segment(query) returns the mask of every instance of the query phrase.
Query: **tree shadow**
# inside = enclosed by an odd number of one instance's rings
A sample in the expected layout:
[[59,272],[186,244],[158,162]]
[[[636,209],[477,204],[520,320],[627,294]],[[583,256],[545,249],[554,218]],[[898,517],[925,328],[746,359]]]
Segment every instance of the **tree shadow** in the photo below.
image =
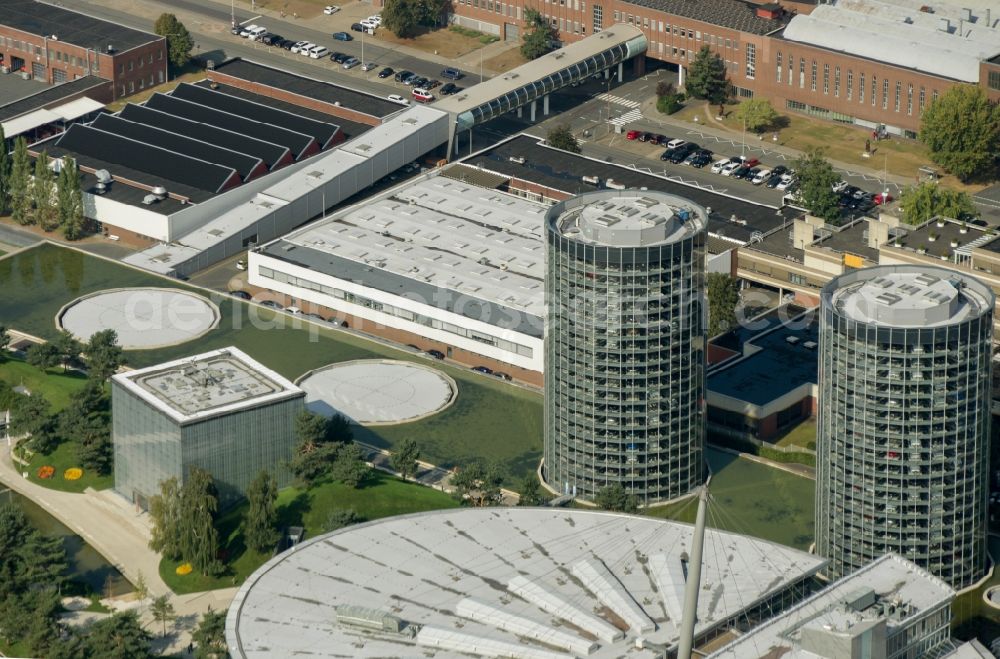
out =
[[767,129],[768,130],[780,130],[786,128],[790,125],[790,118],[785,115],[778,115]]
[[307,492],[301,492],[292,500],[285,505],[279,508],[278,515],[279,528],[291,526],[305,526],[305,515],[312,510],[311,499]]

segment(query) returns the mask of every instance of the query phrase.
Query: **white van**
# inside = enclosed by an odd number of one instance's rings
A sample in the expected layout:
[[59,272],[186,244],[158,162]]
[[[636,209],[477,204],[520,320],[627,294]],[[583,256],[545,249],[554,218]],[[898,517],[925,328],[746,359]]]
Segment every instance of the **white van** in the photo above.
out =
[[262,26],[254,26],[247,30],[248,33],[247,38],[252,41],[257,41],[267,33],[267,29]]
[[329,53],[328,49],[323,46],[319,45],[314,47],[308,51],[308,56],[313,59],[319,59],[327,56]]

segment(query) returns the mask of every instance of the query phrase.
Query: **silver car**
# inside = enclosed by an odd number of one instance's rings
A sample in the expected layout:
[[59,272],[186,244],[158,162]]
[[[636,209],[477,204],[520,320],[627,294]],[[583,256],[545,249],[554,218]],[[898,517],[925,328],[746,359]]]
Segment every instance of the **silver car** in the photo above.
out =
[[342,68],[346,69],[350,69],[360,64],[360,60],[356,57],[350,57],[342,63]]

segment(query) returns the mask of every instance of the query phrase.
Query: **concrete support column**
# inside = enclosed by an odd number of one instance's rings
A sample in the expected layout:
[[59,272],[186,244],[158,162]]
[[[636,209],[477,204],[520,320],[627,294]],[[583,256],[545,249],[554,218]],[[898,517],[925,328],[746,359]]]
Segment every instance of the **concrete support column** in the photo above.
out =
[[548,94],[543,97],[543,116],[549,116],[549,96]]
[[677,84],[678,89],[683,89],[685,85],[685,70],[684,66],[679,66],[678,73],[678,86]]
[[618,83],[622,83],[623,81],[623,62],[619,62],[618,65],[617,73],[618,79]]
[[532,123],[536,121],[536,111],[537,101],[532,99],[530,106],[530,120]]
[[605,80],[609,79],[611,75],[610,69],[605,69],[604,72],[604,76]]
[[517,116],[518,118],[522,118],[523,116],[523,106],[519,106],[517,109]]

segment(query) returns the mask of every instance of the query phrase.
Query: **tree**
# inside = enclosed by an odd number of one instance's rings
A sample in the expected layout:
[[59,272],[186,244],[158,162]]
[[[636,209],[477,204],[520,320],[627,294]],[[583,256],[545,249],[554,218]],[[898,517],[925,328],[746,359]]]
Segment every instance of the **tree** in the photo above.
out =
[[673,83],[666,80],[662,80],[657,83],[655,90],[655,94],[658,98],[671,95],[675,93],[676,89]]
[[832,188],[840,179],[824,156],[824,151],[820,149],[814,149],[795,161],[794,165],[799,181],[799,194],[806,209],[813,215],[829,221],[833,220],[839,217],[838,197]]
[[689,72],[685,84],[685,88],[689,96],[706,100],[711,104],[720,106],[720,116],[723,111],[723,106],[729,95],[729,87],[725,63],[721,57],[707,46],[703,46],[696,55],[689,68]]
[[311,412],[307,409],[303,409],[297,416],[294,422],[294,431],[297,439],[300,443],[307,444],[314,446],[326,442],[328,435],[328,420],[322,415]]
[[46,370],[59,364],[61,360],[60,349],[51,342],[45,342],[47,343],[33,344],[28,348],[26,356],[28,364],[42,370]]
[[192,639],[196,647],[194,655],[196,659],[227,659],[228,655],[225,634],[226,611],[215,612],[209,607],[202,617],[197,628],[192,635]]
[[682,106],[684,95],[677,92],[672,82],[663,80],[659,82],[656,87],[657,105],[658,111],[665,114],[672,114],[678,111]]
[[774,124],[779,116],[767,98],[751,98],[742,101],[737,107],[734,114],[736,119],[743,122],[747,130],[755,133],[759,133],[767,129]]
[[612,511],[630,513],[635,513],[638,508],[638,503],[635,495],[626,491],[621,484],[616,483],[601,488],[596,494],[594,502],[597,506],[603,509]]
[[55,338],[49,342],[55,348],[64,372],[67,370],[67,365],[77,359],[83,347],[73,334],[67,330],[64,329],[59,331]]
[[274,548],[280,536],[278,529],[278,518],[276,504],[278,489],[276,479],[265,470],[261,470],[247,488],[248,509],[242,521],[242,529],[247,547],[258,553],[264,553]]
[[11,341],[11,337],[8,328],[0,323],[0,363],[5,359],[7,351]]
[[318,481],[329,475],[338,453],[338,445],[329,443],[311,444],[304,442],[299,442],[296,447],[291,460],[288,463],[288,467],[299,483],[305,487],[309,487]]
[[153,599],[150,608],[153,620],[162,623],[162,632],[161,637],[165,637],[166,633],[166,624],[176,618],[176,614],[173,605],[170,601],[167,593]]
[[6,140],[4,131],[2,125],[0,125],[0,215],[5,214],[9,204],[11,165],[10,155],[6,146]]
[[391,460],[392,467],[396,471],[406,480],[415,475],[418,467],[417,462],[420,455],[420,450],[415,440],[409,438],[403,440],[392,455]]
[[148,585],[141,570],[138,572],[134,587],[136,597],[140,604],[140,613],[141,613],[144,601],[149,597],[150,593]]
[[215,520],[218,509],[217,493],[212,476],[206,470],[192,466],[181,489],[178,524],[181,556],[191,563],[193,567],[203,574],[208,575],[216,574],[221,568],[217,559],[219,543],[218,533],[215,527]]
[[457,470],[451,479],[451,485],[455,488],[455,493],[462,502],[481,507],[485,506],[498,505],[502,500],[501,485],[504,479],[504,473],[502,468],[496,461],[485,464],[478,460],[475,460]]
[[551,26],[543,16],[536,9],[526,9],[524,14],[526,27],[531,29],[524,36],[520,51],[523,57],[528,60],[533,60],[546,54],[554,49],[553,44],[555,34]]
[[182,555],[182,549],[180,537],[181,493],[181,486],[176,476],[160,482],[160,493],[151,497],[149,501],[149,514],[152,521],[151,536],[148,544],[151,549],[160,553],[169,560],[179,560]]
[[421,14],[418,1],[412,0],[385,0],[382,10],[382,25],[396,36],[400,38],[411,38],[419,32]]
[[99,413],[93,413],[82,417],[79,425],[75,430],[73,435],[76,441],[76,456],[79,462],[86,468],[103,475],[111,473],[113,465],[113,444],[111,438],[111,429],[107,416]]
[[72,241],[81,238],[85,227],[85,221],[80,177],[75,159],[65,156],[63,160],[63,165],[59,174],[57,194],[59,223],[63,230],[65,238]]
[[19,642],[32,652],[32,656],[50,656],[50,649],[59,644],[60,628],[57,618],[61,610],[58,592],[55,588],[38,584],[40,586],[6,596],[0,602],[0,634],[8,643]]
[[354,443],[340,445],[330,471],[331,478],[353,488],[357,488],[370,476],[371,468],[364,460],[360,448]]
[[973,85],[962,84],[954,86],[931,102],[922,115],[919,139],[929,147],[933,161],[964,181],[976,175],[988,173],[1000,148],[1000,106],[990,102],[983,88]]
[[936,216],[941,216],[954,219],[963,219],[976,214],[976,209],[969,195],[965,192],[940,187],[936,182],[925,182],[918,185],[909,187],[902,192],[900,203],[903,213],[903,219],[907,224],[918,225]]
[[549,146],[573,153],[581,153],[581,149],[577,140],[567,124],[560,124],[550,130],[547,136],[547,142]]
[[708,273],[706,277],[707,292],[709,307],[709,318],[708,337],[714,337],[735,328],[737,324],[736,308],[739,302],[739,287],[736,279],[727,274],[721,273]]
[[352,435],[349,422],[342,415],[336,414],[328,419],[308,410],[304,410],[296,417],[294,429],[298,441],[292,458],[287,465],[301,484],[307,487],[328,475],[338,455],[338,445],[350,442]]
[[194,44],[193,39],[185,26],[171,13],[164,13],[159,16],[154,25],[154,32],[159,36],[165,37],[168,49],[168,57],[171,64],[178,69],[184,67],[190,59],[192,49]]
[[125,363],[123,349],[117,344],[117,333],[112,329],[97,331],[90,338],[85,348],[90,379],[102,382],[109,378]]
[[22,594],[30,590],[45,587],[59,588],[68,565],[61,538],[54,536],[46,536],[33,527],[22,510],[11,504],[0,505],[0,559],[0,597]]
[[519,490],[520,498],[519,496],[518,506],[539,506],[544,505],[549,499],[542,494],[537,476],[533,475],[528,475],[521,482]]
[[32,165],[27,149],[27,144],[23,136],[18,136],[15,142],[15,146],[11,162],[11,171],[9,179],[9,206],[12,218],[19,224],[24,225],[32,224],[33,220],[31,209],[32,198],[31,194],[32,176]]
[[131,659],[150,656],[150,635],[141,625],[137,615],[134,611],[126,611],[95,622],[89,629],[84,641],[85,656],[106,659]]
[[11,436],[15,437],[27,434],[30,438],[27,443],[32,450],[46,453],[55,445],[55,424],[51,411],[51,406],[40,392],[36,392],[30,396],[20,395],[15,399],[15,403],[10,410],[10,418],[8,426],[8,431]]
[[362,521],[354,509],[334,509],[328,515],[323,527],[324,532],[331,532],[336,530]]
[[58,212],[55,195],[55,181],[53,172],[49,165],[49,159],[47,153],[43,150],[36,159],[34,177],[32,184],[32,198],[35,208],[35,222],[45,231],[52,231],[58,227]]

